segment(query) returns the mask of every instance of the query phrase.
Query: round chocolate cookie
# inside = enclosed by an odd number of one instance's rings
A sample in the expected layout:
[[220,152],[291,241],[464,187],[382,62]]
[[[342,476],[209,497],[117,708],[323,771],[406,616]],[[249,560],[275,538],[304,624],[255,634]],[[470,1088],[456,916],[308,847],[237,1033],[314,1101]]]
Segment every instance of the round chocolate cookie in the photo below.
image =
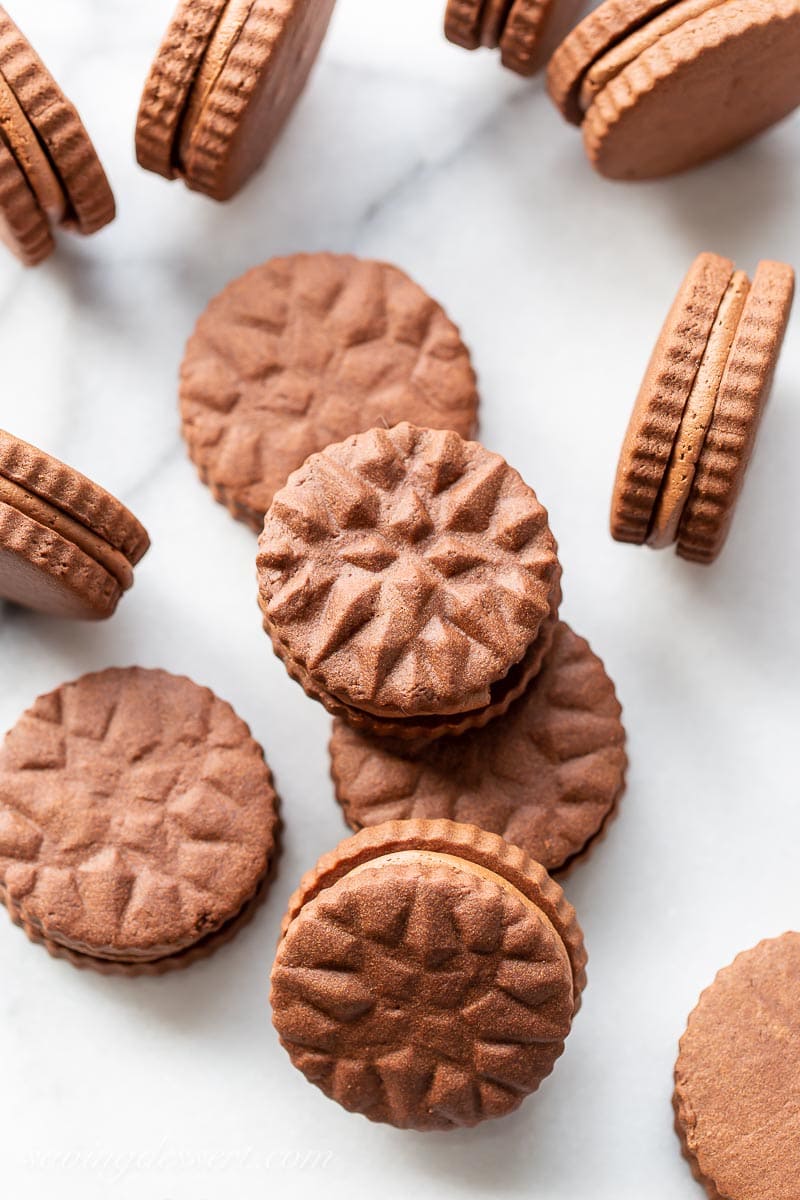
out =
[[278,802],[261,749],[229,705],[187,679],[159,671],[128,667],[87,675],[38,699],[8,734],[0,751],[0,896],[15,922],[57,957],[111,974],[153,974],[191,963],[228,939],[252,912],[275,856]]
[[182,177],[188,187],[221,201],[231,199],[265,160],[303,90],[320,49],[334,8],[334,0],[180,0],[145,83],[136,126],[136,148],[139,164],[168,178]]
[[273,259],[229,284],[205,309],[188,344],[181,371],[180,399],[183,430],[191,457],[216,498],[258,532],[275,493],[308,456],[351,434],[405,420],[470,436],[476,430],[478,401],[475,375],[458,330],[439,305],[399,269],[388,264],[323,253]]
[[795,0],[710,0],[604,0],[568,36],[551,59],[547,73],[551,97],[568,120],[581,125],[586,152],[595,169],[612,179],[644,179],[664,176],[690,168],[732,148],[787,116],[800,104],[800,8]]
[[479,826],[519,846],[551,872],[569,866],[601,832],[624,790],[626,765],[625,734],[613,684],[587,643],[561,622],[539,674],[503,718],[454,740],[443,739],[420,746],[404,747],[358,732],[339,719],[335,722],[330,748],[332,773],[338,798],[350,827],[357,830],[389,820],[443,818]]
[[793,300],[795,274],[785,263],[761,262],[751,283],[744,271],[734,271],[732,261],[702,253],[691,267],[662,330],[636,402],[621,451],[612,498],[611,533],[616,540],[665,548],[675,544],[679,556],[701,563],[712,563],[724,546],[770,391]]
[[105,619],[112,616],[122,595],[133,585],[133,568],[149,548],[149,538],[143,526],[119,500],[69,466],[7,432],[0,429],[0,597],[51,616],[91,620]]
[[800,1175],[800,1013],[797,1002],[800,985],[800,933],[793,932],[765,942],[739,955],[701,996],[681,1040],[675,1072],[674,1102],[677,1132],[695,1177],[704,1185],[711,1200],[796,1200]]
[[479,710],[492,702],[491,688],[525,657],[557,604],[561,573],[545,510],[532,491],[501,457],[449,431],[431,431],[405,423],[390,430],[374,429],[313,455],[274,498],[259,543],[258,567],[260,604],[277,651],[305,673],[316,688],[349,706],[379,717],[408,718]]
[[[76,109],[64,94],[36,52],[5,10],[0,6],[0,60],[4,79],[45,155],[57,186],[63,194],[61,214],[57,211],[58,223],[85,235],[92,234],[113,220],[115,213],[114,197],[96,150]],[[35,185],[41,175],[33,168],[30,181]]]
[[390,822],[359,833],[319,861],[291,898],[272,974],[273,1022],[294,1064],[329,1097],[372,1120],[417,1130],[448,1130],[510,1113],[551,1071],[562,1051],[585,984],[585,950],[574,912],[546,871],[515,847],[473,827],[444,821]]

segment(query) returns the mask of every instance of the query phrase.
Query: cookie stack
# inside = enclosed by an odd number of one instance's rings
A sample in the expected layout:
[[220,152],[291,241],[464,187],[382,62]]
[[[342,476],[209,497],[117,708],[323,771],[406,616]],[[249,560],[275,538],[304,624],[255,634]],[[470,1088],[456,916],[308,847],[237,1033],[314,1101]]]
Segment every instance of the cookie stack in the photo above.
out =
[[1,239],[24,264],[34,266],[46,259],[55,249],[53,229],[61,227],[89,236],[113,220],[115,213],[114,198],[102,166],[80,116],[4,8],[0,7],[0,230]]
[[263,624],[289,673],[337,718],[331,747],[334,784],[348,821],[355,830],[391,819],[456,819],[507,837],[553,871],[573,863],[601,833],[624,788],[626,761],[620,706],[600,660],[559,618],[561,567],[545,509],[515,470],[499,456],[453,433],[403,424],[354,436],[310,457],[276,495],[265,519],[257,561]]

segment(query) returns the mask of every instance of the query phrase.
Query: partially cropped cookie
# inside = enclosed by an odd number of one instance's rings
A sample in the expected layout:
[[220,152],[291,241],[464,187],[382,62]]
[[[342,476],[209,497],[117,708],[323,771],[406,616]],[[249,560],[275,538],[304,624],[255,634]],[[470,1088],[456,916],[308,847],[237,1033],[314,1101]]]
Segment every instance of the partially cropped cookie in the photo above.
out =
[[60,226],[88,236],[112,221],[115,215],[114,197],[95,149],[79,115],[7,12],[0,6],[0,238],[23,263],[32,267],[45,259],[56,249],[52,231]]
[[694,166],[732,148],[784,118],[800,104],[800,5],[794,0],[634,0],[604,0],[569,35],[551,58],[548,70],[549,90],[554,101],[568,121],[581,125],[586,152],[595,169],[614,179],[643,179],[668,175]]
[[701,996],[682,1037],[675,1073],[674,1105],[677,1131],[694,1176],[703,1184],[711,1200],[796,1200],[800,1175],[800,969],[800,933],[793,932],[765,942],[739,955]]
[[311,456],[275,497],[264,524],[258,555],[259,597],[267,632],[290,673],[332,712],[374,732],[402,736],[435,736],[484,722],[508,705],[538,670],[552,640],[560,598],[560,567],[546,512],[532,490],[500,456],[449,431],[429,430],[405,423],[390,429],[372,429]]
[[334,442],[377,425],[391,426],[403,420],[472,436],[476,431],[478,399],[469,353],[455,325],[437,302],[396,266],[345,255],[318,253],[275,258],[233,281],[206,307],[188,343],[181,370],[180,400],[183,431],[191,457],[217,500],[258,532],[274,495],[307,457]]
[[530,76],[543,65],[540,50],[552,6],[552,0],[448,0],[445,15],[445,33],[449,41],[471,51],[481,48],[499,49],[503,65],[521,75]]
[[127,668],[87,675],[38,699],[8,734],[0,751],[0,896],[14,921],[54,956],[109,974],[158,974],[204,957],[234,934],[250,916],[263,891],[275,852],[277,800],[263,753],[229,705],[187,679],[158,670]]
[[295,1066],[332,1099],[350,1111],[405,1129],[449,1130],[509,1114],[549,1075],[562,1051],[585,984],[585,949],[573,909],[541,866],[494,835],[448,821],[406,821],[381,824],[342,843],[305,876],[290,902],[272,973],[273,1023]]
[[769,394],[793,300],[794,272],[785,263],[761,262],[752,281],[728,260],[712,254],[701,254],[692,265],[664,325],[639,392],[620,455],[612,500],[611,533],[616,540],[665,548],[675,544],[680,557],[708,564],[717,557],[727,537]]
[[571,865],[599,835],[614,812],[624,789],[627,762],[620,706],[603,665],[584,640],[561,622],[539,673],[503,718],[455,739],[440,739],[416,748],[359,732],[340,720],[335,721],[330,747],[331,769],[337,796],[349,824],[356,830],[390,820],[443,818],[479,826],[519,846],[552,873]]
[[305,86],[328,27],[336,0],[180,0],[145,83],[136,125],[136,153],[140,165],[169,179],[183,178],[188,187],[221,201],[232,198],[264,162]]
[[0,598],[52,616],[91,620],[105,619],[113,615],[124,592],[133,585],[133,569],[149,548],[149,538],[143,526],[119,500],[69,466],[7,432],[0,429]]

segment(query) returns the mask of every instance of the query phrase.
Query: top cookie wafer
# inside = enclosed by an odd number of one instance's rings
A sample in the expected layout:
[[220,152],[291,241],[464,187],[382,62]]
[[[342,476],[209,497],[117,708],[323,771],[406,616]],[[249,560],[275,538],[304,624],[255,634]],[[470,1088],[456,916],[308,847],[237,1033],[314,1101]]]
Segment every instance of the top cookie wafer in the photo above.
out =
[[144,89],[137,122],[136,143],[139,164],[170,178],[181,175],[189,187],[222,201],[232,197],[263,162],[304,87],[326,32],[335,0],[202,0],[198,5],[182,0],[154,61]]
[[492,684],[506,675],[532,645],[551,610],[551,596],[558,577],[558,561],[545,510],[519,476],[501,457],[455,435],[402,424],[390,430],[374,429],[313,455],[274,498],[258,545],[260,604],[278,647],[327,691],[349,705],[383,717],[470,711],[489,704]]
[[468,438],[476,429],[478,398],[469,354],[456,327],[438,303],[397,267],[350,256],[323,253],[275,258],[229,284],[205,309],[187,346],[181,370],[180,396],[183,431],[192,458],[217,499],[258,532],[275,493],[309,455],[352,433],[407,419],[420,425],[449,428]]
[[538,864],[494,835],[446,821],[405,821],[380,825],[344,842],[306,876],[290,902],[272,975],[273,1022],[295,1065],[343,1107],[402,1128],[444,1131],[513,1112],[550,1072],[562,1049],[585,982],[585,949],[575,915],[561,891]]
[[39,57],[4,9],[0,7],[0,67],[20,106],[44,147],[67,200],[67,212],[62,224],[86,235],[96,232],[115,217],[114,198],[96,151],[76,109],[65,96]]
[[230,706],[189,680],[158,671],[127,668],[87,675],[38,699],[10,731],[0,751],[0,898],[31,936],[84,966],[116,962],[128,974],[147,964],[186,965],[185,952],[238,916],[263,882],[275,849],[277,799],[261,750]]
[[675,1072],[674,1103],[677,1129],[695,1177],[704,1185],[709,1196],[735,1200],[795,1200],[800,1172],[800,1014],[796,1005],[800,980],[800,933],[789,932],[741,954],[703,992],[682,1037]]
[[[800,50],[800,3],[796,0],[709,0],[706,8],[696,0],[680,0],[672,5],[636,0],[606,0],[563,42],[549,66],[549,87],[554,100],[569,119],[582,124],[587,155],[599,172],[611,178],[636,179],[657,177],[683,170],[718,155],[779,121],[800,104],[800,74],[796,68]],[[618,49],[616,64],[591,98],[581,101],[581,84],[598,59],[612,49]]]

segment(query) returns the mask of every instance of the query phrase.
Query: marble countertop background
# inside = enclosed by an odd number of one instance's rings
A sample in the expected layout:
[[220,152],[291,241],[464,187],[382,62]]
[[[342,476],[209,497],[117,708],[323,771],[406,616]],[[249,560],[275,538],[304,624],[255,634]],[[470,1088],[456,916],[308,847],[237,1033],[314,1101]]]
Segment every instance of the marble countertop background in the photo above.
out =
[[[537,1200],[698,1200],[671,1127],[671,1075],[678,1037],[701,988],[742,948],[800,924],[798,784],[800,313],[795,314],[746,491],[725,556],[711,571],[610,542],[605,524],[616,455],[643,368],[677,284],[695,253],[711,248],[752,269],[760,256],[800,262],[800,115],[732,156],[681,178],[647,185],[615,186],[592,175],[575,131],[561,123],[538,80],[528,84],[502,72],[494,58],[448,47],[440,33],[443,0],[341,0],[316,76],[268,167],[235,203],[222,208],[135,168],[131,135],[142,82],[173,0],[16,0],[12,11],[85,116],[118,194],[119,220],[88,243],[63,237],[57,257],[34,273],[0,259],[0,424],[64,458],[124,497],[150,529],[154,544],[116,618],[99,628],[59,623],[15,611],[0,611],[0,729],[6,729],[37,694],[90,669],[132,662],[188,674],[231,701],[264,745],[284,801],[285,850],[270,899],[251,927],[213,959],[160,981],[104,979],[57,963],[0,919],[0,1121],[5,1195],[66,1200],[255,1200],[269,1196],[432,1195],[442,1200],[491,1196]],[[566,883],[586,931],[591,981],[564,1058],[539,1093],[511,1118],[464,1133],[425,1137],[373,1126],[336,1108],[291,1068],[271,1029],[267,999],[269,969],[283,907],[300,874],[346,833],[327,775],[328,718],[287,679],[262,634],[255,600],[253,536],[213,503],[185,456],[177,425],[176,376],[183,345],[202,306],[229,279],[273,254],[320,247],[395,260],[430,289],[460,323],[481,377],[483,441],[509,457],[548,505],[565,567],[565,616],[605,659],[625,705],[632,764],[627,797],[605,843]]]

